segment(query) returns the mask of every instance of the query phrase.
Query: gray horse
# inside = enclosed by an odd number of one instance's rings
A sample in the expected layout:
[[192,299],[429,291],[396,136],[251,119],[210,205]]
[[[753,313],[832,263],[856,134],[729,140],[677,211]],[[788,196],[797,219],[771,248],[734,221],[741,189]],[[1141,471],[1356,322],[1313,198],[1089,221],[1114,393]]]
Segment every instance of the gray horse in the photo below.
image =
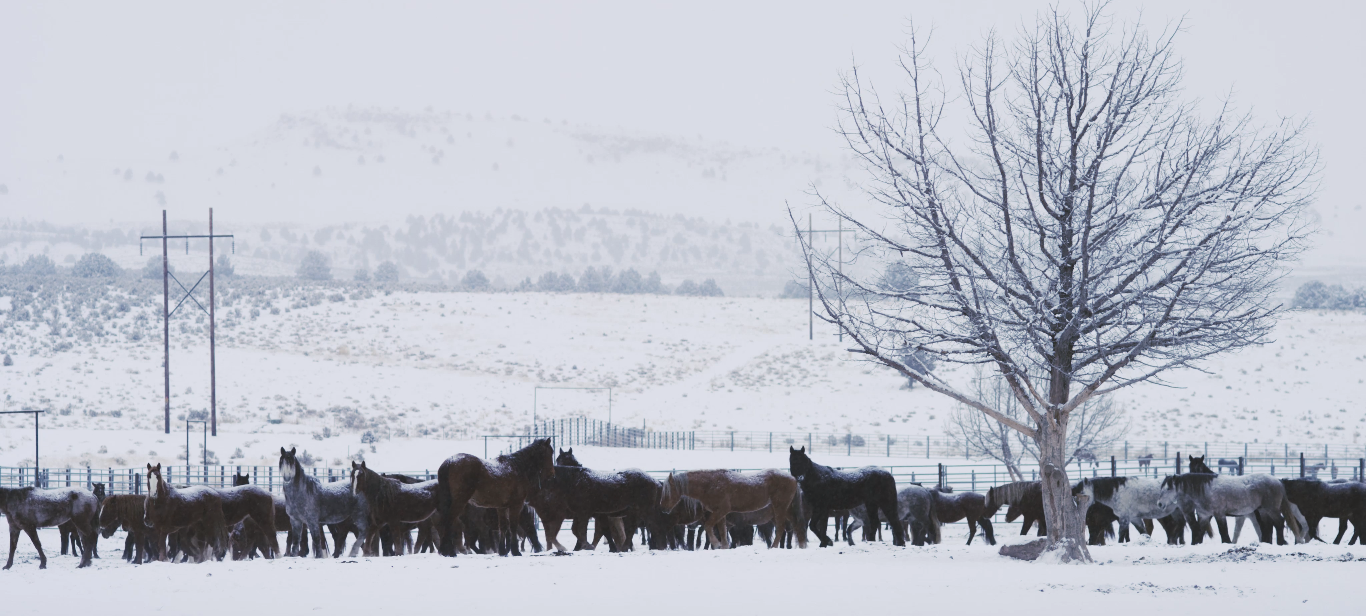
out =
[[[1162,481],[1162,493],[1158,500],[1158,507],[1165,507],[1175,503],[1186,514],[1187,522],[1192,528],[1199,528],[1212,517],[1235,516],[1245,518],[1257,515],[1265,522],[1274,524],[1284,520],[1290,527],[1296,543],[1303,543],[1305,532],[1301,519],[1286,495],[1285,489],[1278,479],[1264,474],[1234,476],[1198,473],[1169,476]],[[1232,543],[1224,525],[1220,525],[1221,540],[1225,543]],[[1260,541],[1270,542],[1270,537],[1262,537],[1262,526],[1253,520]],[[1203,533],[1193,533],[1192,544],[1200,544]],[[1286,544],[1282,533],[1278,533],[1277,543]]]
[[[305,529],[312,540],[312,555],[316,558],[327,558],[326,540],[322,529],[323,525],[338,524],[349,520],[356,526],[358,539],[366,537],[369,523],[368,509],[364,498],[354,494],[347,482],[322,483],[307,474],[296,458],[296,447],[288,451],[281,447],[280,467],[287,512],[291,522],[291,533],[302,538]],[[350,556],[354,558],[364,542],[359,539],[353,545]]]
[[39,569],[46,569],[47,559],[42,549],[37,532],[37,528],[58,526],[71,521],[82,538],[82,555],[78,568],[89,567],[97,540],[98,501],[91,491],[81,488],[42,489],[33,487],[17,488],[0,488],[0,512],[6,516],[9,525],[10,537],[8,561],[3,570],[11,569],[21,532],[27,533],[39,555],[40,560]]
[[1150,527],[1144,520],[1159,519],[1178,511],[1177,499],[1169,499],[1162,503],[1163,486],[1159,480],[1142,477],[1103,477],[1083,479],[1073,490],[1073,494],[1084,494],[1091,497],[1093,503],[1100,503],[1113,510],[1121,525],[1120,541],[1127,540],[1130,524],[1144,535],[1151,535]]
[[[898,513],[901,523],[913,545],[919,546],[928,543],[938,544],[941,540],[940,527],[936,511],[935,504],[938,494],[936,490],[915,484],[907,487],[898,492]],[[845,537],[850,545],[854,544],[852,537],[854,531],[862,527],[873,527],[865,508],[861,505],[850,510],[851,522],[845,532]],[[878,523],[884,522],[879,514]]]

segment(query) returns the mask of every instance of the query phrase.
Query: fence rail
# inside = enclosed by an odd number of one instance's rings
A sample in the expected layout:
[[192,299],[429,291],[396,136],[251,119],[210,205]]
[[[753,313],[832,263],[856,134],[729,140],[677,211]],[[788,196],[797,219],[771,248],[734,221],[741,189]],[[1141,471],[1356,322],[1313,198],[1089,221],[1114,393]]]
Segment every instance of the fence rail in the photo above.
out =
[[[939,464],[884,465],[901,487],[914,483],[950,487],[957,491],[982,491],[1014,480],[1003,465],[985,463]],[[1300,458],[1287,461],[1277,458],[1241,458],[1215,470],[1230,474],[1265,473],[1280,477],[1313,477],[1359,481],[1366,479],[1366,457],[1318,459]],[[145,492],[145,468],[47,468],[40,471],[38,485],[49,488],[70,487],[90,487],[96,483],[104,483],[107,494],[140,494]],[[246,474],[252,483],[276,492],[282,490],[281,478],[276,466],[178,465],[163,467],[164,478],[173,485],[208,485],[214,487],[231,487],[235,474]],[[1174,458],[1147,461],[1115,459],[1070,466],[1068,472],[1073,480],[1089,477],[1112,476],[1144,476],[1159,477],[1186,470],[1182,459]],[[0,467],[0,487],[18,487],[35,485],[33,467]],[[349,480],[349,467],[311,467],[305,471],[323,483]],[[435,479],[435,469],[392,471],[423,479]],[[1024,480],[1037,480],[1037,467],[1024,467]],[[645,471],[661,481],[674,469]],[[761,469],[732,469],[739,471],[755,471]]]
[[[961,443],[948,436],[854,433],[727,431],[657,431],[621,426],[588,418],[569,418],[536,422],[529,434],[499,438],[528,439],[551,437],[562,447],[580,445],[660,449],[752,451],[780,452],[787,446],[806,447],[808,452],[852,456],[901,458],[969,458],[970,454]],[[1212,465],[1216,459],[1281,459],[1284,465],[1290,465],[1302,455],[1308,460],[1326,463],[1331,460],[1366,457],[1366,444],[1253,443],[1194,441],[1126,441],[1090,452],[1098,459],[1137,460],[1145,455],[1157,460],[1168,459],[1177,453],[1208,456]]]

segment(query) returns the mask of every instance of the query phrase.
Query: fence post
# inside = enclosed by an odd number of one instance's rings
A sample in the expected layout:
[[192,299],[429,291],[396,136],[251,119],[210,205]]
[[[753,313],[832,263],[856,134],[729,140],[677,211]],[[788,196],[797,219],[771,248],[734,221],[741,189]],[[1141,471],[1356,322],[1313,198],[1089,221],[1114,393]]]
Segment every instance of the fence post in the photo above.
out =
[[926,435],[925,439],[926,449],[926,458],[929,459],[930,457],[930,437]]
[[1164,455],[1164,459],[1167,458],[1168,454],[1168,444],[1165,440],[1164,443],[1163,447]]
[[1181,455],[1179,450],[1177,450],[1175,458],[1175,474],[1181,474]]
[[1203,454],[1207,459],[1208,455],[1208,441],[1204,442],[1204,452]]
[[810,453],[814,452],[813,441],[812,433],[808,433],[808,447],[807,452]]
[[1112,455],[1110,458],[1111,465],[1111,477],[1117,477],[1117,465],[1115,456]]
[[846,435],[847,443],[847,456],[852,456],[852,434],[851,432]]
[[942,489],[945,485],[945,468],[943,463],[938,463],[938,477],[937,479],[939,488]]
[[1366,481],[1366,458],[1360,458],[1358,468],[1358,481]]
[[1304,454],[1301,450],[1299,460],[1299,477],[1304,478],[1306,474],[1305,458]]
[[773,435],[772,431],[769,434],[769,453],[772,453]]
[[975,483],[975,470],[974,468],[971,472],[971,491],[975,492],[976,488]]
[[734,452],[734,431],[731,431],[730,436],[730,451]]
[[1129,444],[1127,440],[1124,443],[1124,458],[1127,464],[1129,461]]
[[887,457],[890,457],[890,449],[892,442],[892,438],[889,434],[886,438],[886,443]]

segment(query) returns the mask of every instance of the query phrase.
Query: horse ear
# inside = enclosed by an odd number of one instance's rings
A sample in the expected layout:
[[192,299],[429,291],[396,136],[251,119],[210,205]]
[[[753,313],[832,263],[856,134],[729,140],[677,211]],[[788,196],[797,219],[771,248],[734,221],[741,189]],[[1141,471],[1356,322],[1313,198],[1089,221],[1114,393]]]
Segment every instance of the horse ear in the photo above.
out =
[[571,446],[568,451],[568,453],[572,455],[573,453],[573,449]]
[[149,472],[153,470],[153,467],[151,463],[147,463],[147,468]]
[[803,453],[807,452],[806,451],[806,449],[804,445],[803,447],[801,447],[799,451]]
[[297,451],[297,447],[292,447],[289,452],[290,456],[295,456]]

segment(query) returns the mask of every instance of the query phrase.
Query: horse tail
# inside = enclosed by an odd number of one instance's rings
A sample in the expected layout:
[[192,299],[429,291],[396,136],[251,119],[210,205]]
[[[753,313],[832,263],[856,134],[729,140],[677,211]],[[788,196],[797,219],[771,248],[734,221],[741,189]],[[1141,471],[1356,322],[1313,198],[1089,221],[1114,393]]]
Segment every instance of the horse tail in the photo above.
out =
[[1287,496],[1283,495],[1280,501],[1280,508],[1281,514],[1285,517],[1287,524],[1295,535],[1295,543],[1299,543],[1303,542],[1305,535],[1305,527],[1300,522],[1301,518],[1299,513],[1294,507]]

